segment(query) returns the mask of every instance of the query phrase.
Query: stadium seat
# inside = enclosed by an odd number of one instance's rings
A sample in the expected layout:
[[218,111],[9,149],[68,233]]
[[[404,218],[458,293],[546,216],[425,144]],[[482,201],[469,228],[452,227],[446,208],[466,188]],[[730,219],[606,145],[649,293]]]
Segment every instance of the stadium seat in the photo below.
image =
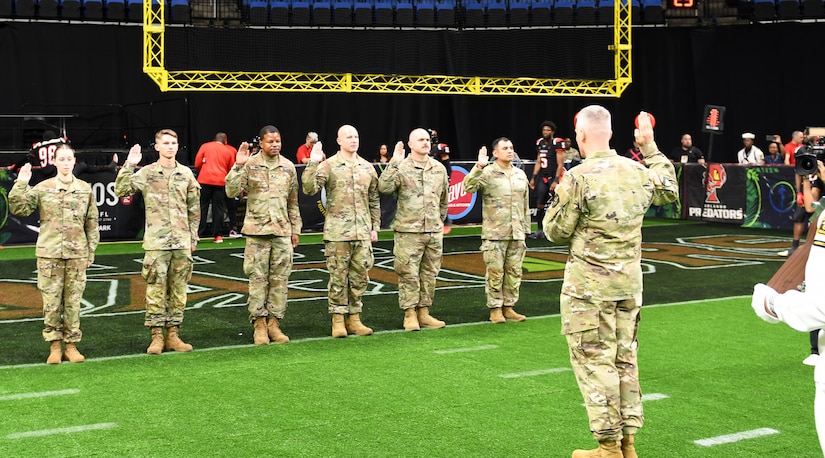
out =
[[374,23],[378,26],[392,26],[393,24],[394,9],[392,0],[375,0],[374,11]]
[[354,0],[334,0],[332,6],[333,20],[333,24],[345,26],[352,25]]
[[123,21],[125,18],[125,0],[106,0],[105,7],[106,5],[106,18],[110,20]]
[[553,23],[557,25],[570,25],[574,23],[574,12],[575,0],[556,0],[552,2],[553,4]]
[[364,26],[373,24],[373,18],[374,0],[355,0],[354,7],[354,24]]
[[596,23],[596,0],[577,0],[576,9],[576,24],[591,25]]
[[177,23],[187,23],[191,22],[191,8],[188,0],[171,0],[169,9],[171,21]]
[[643,17],[644,23],[651,24],[664,23],[664,12],[661,0],[641,0],[642,15]]
[[431,27],[435,25],[435,0],[417,0],[415,5],[416,9],[416,22],[418,26],[425,27]]
[[465,9],[465,27],[484,27],[484,0],[466,0],[463,2]]
[[330,25],[332,21],[332,5],[330,0],[316,0],[311,4],[312,12],[312,25]]
[[289,25],[289,9],[290,5],[288,0],[270,0],[268,8],[269,17],[267,21],[271,24],[280,25]]
[[143,13],[143,0],[126,0],[126,17],[128,21],[137,22],[142,21]]
[[599,0],[598,7],[598,11],[597,20],[598,24],[614,24],[614,9],[615,5],[614,0]]
[[452,27],[456,25],[456,19],[455,12],[456,4],[455,0],[436,0],[436,25],[443,27]]
[[825,17],[825,2],[822,0],[803,0],[802,5],[803,17],[808,18],[820,18]]
[[509,0],[510,25],[515,26],[525,26],[529,24],[529,0]]
[[773,0],[754,0],[753,9],[754,7],[753,14],[754,19],[761,20],[773,20],[776,15],[776,6]]
[[101,19],[104,17],[103,10],[103,0],[83,0],[82,8],[83,12],[83,17],[87,19]]
[[35,14],[35,10],[38,5],[38,0],[17,0],[15,8],[15,15],[19,17],[33,17]]
[[265,25],[268,21],[269,6],[267,0],[248,0],[249,13],[248,20],[250,25]]
[[631,7],[632,24],[641,24],[641,5],[640,0],[632,0]]
[[502,27],[507,25],[507,4],[506,0],[486,0],[487,18],[487,25],[491,27]]
[[551,4],[549,0],[532,0],[531,11],[531,25],[536,26],[550,25],[552,23],[551,10]]
[[397,0],[395,4],[395,24],[403,26],[413,26],[415,20],[412,0]]
[[40,0],[38,12],[38,16],[45,18],[55,18],[58,16],[59,0]]
[[81,14],[81,0],[62,0],[61,16],[64,18],[74,19],[75,18],[80,18]]
[[310,0],[293,0],[291,3],[291,12],[290,23],[293,25],[309,25],[311,21],[311,4]]
[[777,0],[777,14],[779,18],[786,19],[797,19],[801,17],[801,6],[799,0]]

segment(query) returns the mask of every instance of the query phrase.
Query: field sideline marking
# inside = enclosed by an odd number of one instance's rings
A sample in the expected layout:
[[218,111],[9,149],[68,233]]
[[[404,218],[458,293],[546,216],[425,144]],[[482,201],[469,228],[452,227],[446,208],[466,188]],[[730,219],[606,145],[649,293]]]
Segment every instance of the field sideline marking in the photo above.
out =
[[779,431],[769,428],[761,428],[747,431],[697,440],[693,441],[698,445],[705,447],[709,447],[722,444],[738,442],[744,440],[757,438],[769,435],[778,434]]
[[669,397],[668,395],[661,393],[652,393],[650,394],[643,394],[641,400],[644,402],[651,401],[655,401],[664,399],[668,399]]
[[482,346],[457,348],[440,350],[435,350],[434,353],[439,355],[457,353],[467,352],[480,351],[500,348],[498,345],[480,345]]
[[99,424],[82,425],[67,427],[14,433],[7,435],[7,439],[16,439],[47,436],[58,434],[64,434],[89,431],[94,430],[110,429],[118,426],[118,423],[97,423]]
[[[729,296],[729,297],[705,299],[649,305],[644,305],[643,308],[655,308],[694,304],[699,303],[709,303],[734,299],[740,299],[749,298],[752,296]],[[170,352],[159,355],[148,355],[144,353],[140,353],[94,358],[87,358],[86,363],[146,357],[167,357],[175,355],[182,355],[187,353]],[[257,346],[251,344],[234,345],[203,348],[198,348],[197,351],[210,351],[231,350]],[[0,365],[0,370],[39,367],[43,367],[44,363],[27,363],[29,364],[9,365]],[[294,344],[324,340],[332,340],[332,336],[319,336],[300,339],[291,340],[290,344]],[[451,324],[447,327],[458,327],[484,325],[491,324],[487,319],[483,321]],[[403,329],[391,329],[374,332],[375,335],[398,333],[407,332]],[[533,316],[527,317],[528,320],[556,318],[561,314],[549,314],[547,315]],[[435,332],[435,330],[423,330],[419,332]],[[136,311],[133,313],[146,313],[143,311]]]
[[74,394],[80,393],[80,389],[66,389],[66,390],[24,393],[0,396],[0,401],[16,400],[36,398]]
[[513,378],[518,378],[536,376],[549,374],[563,372],[572,371],[572,368],[566,367],[557,368],[545,369],[530,371],[516,373],[512,373],[500,374],[499,377],[508,379]]

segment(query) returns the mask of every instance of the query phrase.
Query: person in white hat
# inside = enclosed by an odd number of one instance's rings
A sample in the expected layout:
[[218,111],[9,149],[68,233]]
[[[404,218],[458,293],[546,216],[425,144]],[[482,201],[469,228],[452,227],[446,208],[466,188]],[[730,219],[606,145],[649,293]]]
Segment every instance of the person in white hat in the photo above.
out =
[[744,147],[737,152],[738,164],[763,165],[765,164],[763,151],[757,147],[753,145],[755,134],[747,132],[742,134],[743,143]]

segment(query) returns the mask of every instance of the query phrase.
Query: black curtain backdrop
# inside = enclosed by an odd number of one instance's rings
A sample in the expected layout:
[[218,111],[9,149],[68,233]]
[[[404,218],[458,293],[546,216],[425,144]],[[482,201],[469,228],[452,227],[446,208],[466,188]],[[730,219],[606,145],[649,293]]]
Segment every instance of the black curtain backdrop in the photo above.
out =
[[[309,129],[319,132],[328,153],[334,152],[337,127],[348,122],[360,130],[362,156],[373,157],[380,144],[404,140],[414,126],[436,127],[442,141],[449,144],[456,158],[473,159],[479,147],[502,135],[511,138],[522,157],[532,158],[540,124],[545,118],[557,122],[559,135],[574,137],[572,119],[578,108],[594,103],[605,105],[614,115],[614,148],[627,149],[632,143],[633,118],[641,108],[655,114],[657,141],[664,152],[678,145],[681,133],[692,133],[696,145],[708,154],[709,135],[701,132],[702,110],[705,104],[726,106],[725,132],[713,138],[713,161],[735,161],[735,153],[741,146],[741,132],[757,133],[757,145],[765,148],[764,136],[778,133],[787,142],[792,131],[809,126],[825,126],[820,90],[823,68],[818,46],[825,34],[825,23],[790,23],[708,28],[637,28],[633,30],[633,82],[620,99],[568,97],[396,95],[390,94],[180,92],[163,93],[141,72],[142,34],[140,27],[106,25],[0,22],[0,56],[4,65],[0,77],[4,93],[0,100],[0,114],[12,114],[55,107],[52,113],[69,109],[82,114],[92,106],[121,106],[124,143],[149,144],[155,129],[168,126],[179,130],[186,155],[193,156],[199,145],[213,138],[216,131],[226,131],[233,145],[254,137],[262,125],[274,124],[282,131],[285,155],[292,156]],[[545,54],[534,57],[551,65],[559,43],[547,42]],[[505,49],[519,47],[518,34],[499,33]],[[201,46],[199,59],[212,60],[209,46]],[[70,124],[69,134],[82,127],[83,117]],[[0,130],[0,144],[10,143],[6,130]],[[437,49],[435,61],[448,64]],[[356,58],[350,72],[361,73]],[[339,48],[356,50],[357,41]],[[451,68],[469,68],[462,63],[453,63]],[[7,149],[24,150],[28,145],[22,144]],[[191,35],[209,34],[205,29]]]

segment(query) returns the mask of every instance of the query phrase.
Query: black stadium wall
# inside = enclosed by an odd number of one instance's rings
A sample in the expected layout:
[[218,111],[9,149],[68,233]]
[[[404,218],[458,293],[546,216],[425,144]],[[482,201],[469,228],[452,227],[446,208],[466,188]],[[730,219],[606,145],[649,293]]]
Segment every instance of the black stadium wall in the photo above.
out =
[[[282,131],[285,155],[292,156],[308,130],[318,131],[328,153],[334,151],[336,127],[349,122],[360,130],[362,155],[372,158],[380,144],[405,139],[412,126],[435,127],[458,158],[473,159],[479,147],[502,135],[511,138],[522,157],[531,157],[540,122],[547,118],[557,122],[559,135],[573,137],[572,115],[584,105],[598,102],[614,113],[614,148],[627,149],[632,143],[633,116],[642,109],[652,112],[657,120],[657,141],[665,152],[676,146],[682,133],[692,133],[695,144],[708,153],[709,135],[701,132],[703,108],[706,104],[725,106],[724,133],[714,138],[712,161],[734,162],[742,131],[757,133],[757,145],[764,147],[764,135],[778,133],[787,141],[792,131],[809,126],[825,126],[821,89],[825,67],[819,45],[825,35],[825,23],[788,23],[702,28],[638,27],[633,30],[633,82],[620,99],[596,97],[474,96],[318,93],[162,92],[142,71],[142,34],[141,27],[85,24],[0,22],[0,54],[2,58],[0,114],[80,112],[115,106],[122,111],[117,133],[103,140],[114,138],[123,146],[135,142],[150,143],[154,129],[170,126],[178,130],[191,158],[200,144],[211,139],[216,131],[226,131],[232,144],[253,138],[262,125],[274,124]],[[254,45],[241,43],[241,65],[232,62],[221,44],[244,36],[218,29],[169,29],[166,43],[171,51],[183,41],[187,46],[169,66],[208,65],[228,67],[258,66],[285,71],[346,71],[361,73],[391,69],[433,71],[445,68],[456,73],[478,71],[490,76],[547,70],[546,76],[568,76],[572,67],[597,75],[605,72],[591,61],[605,52],[586,53],[576,47],[577,30],[444,32],[425,40],[415,40],[415,32],[387,31],[366,50],[364,44],[374,31],[310,30],[254,30]],[[27,145],[0,129],[0,144],[18,143],[2,150],[25,150]],[[491,58],[484,51],[486,41],[509,58]],[[79,139],[69,130],[69,137],[82,148],[82,140],[97,141],[92,134]],[[78,132],[94,131],[94,125],[86,129],[71,121]],[[304,43],[296,52],[289,44]],[[334,41],[337,46],[313,46]]]

